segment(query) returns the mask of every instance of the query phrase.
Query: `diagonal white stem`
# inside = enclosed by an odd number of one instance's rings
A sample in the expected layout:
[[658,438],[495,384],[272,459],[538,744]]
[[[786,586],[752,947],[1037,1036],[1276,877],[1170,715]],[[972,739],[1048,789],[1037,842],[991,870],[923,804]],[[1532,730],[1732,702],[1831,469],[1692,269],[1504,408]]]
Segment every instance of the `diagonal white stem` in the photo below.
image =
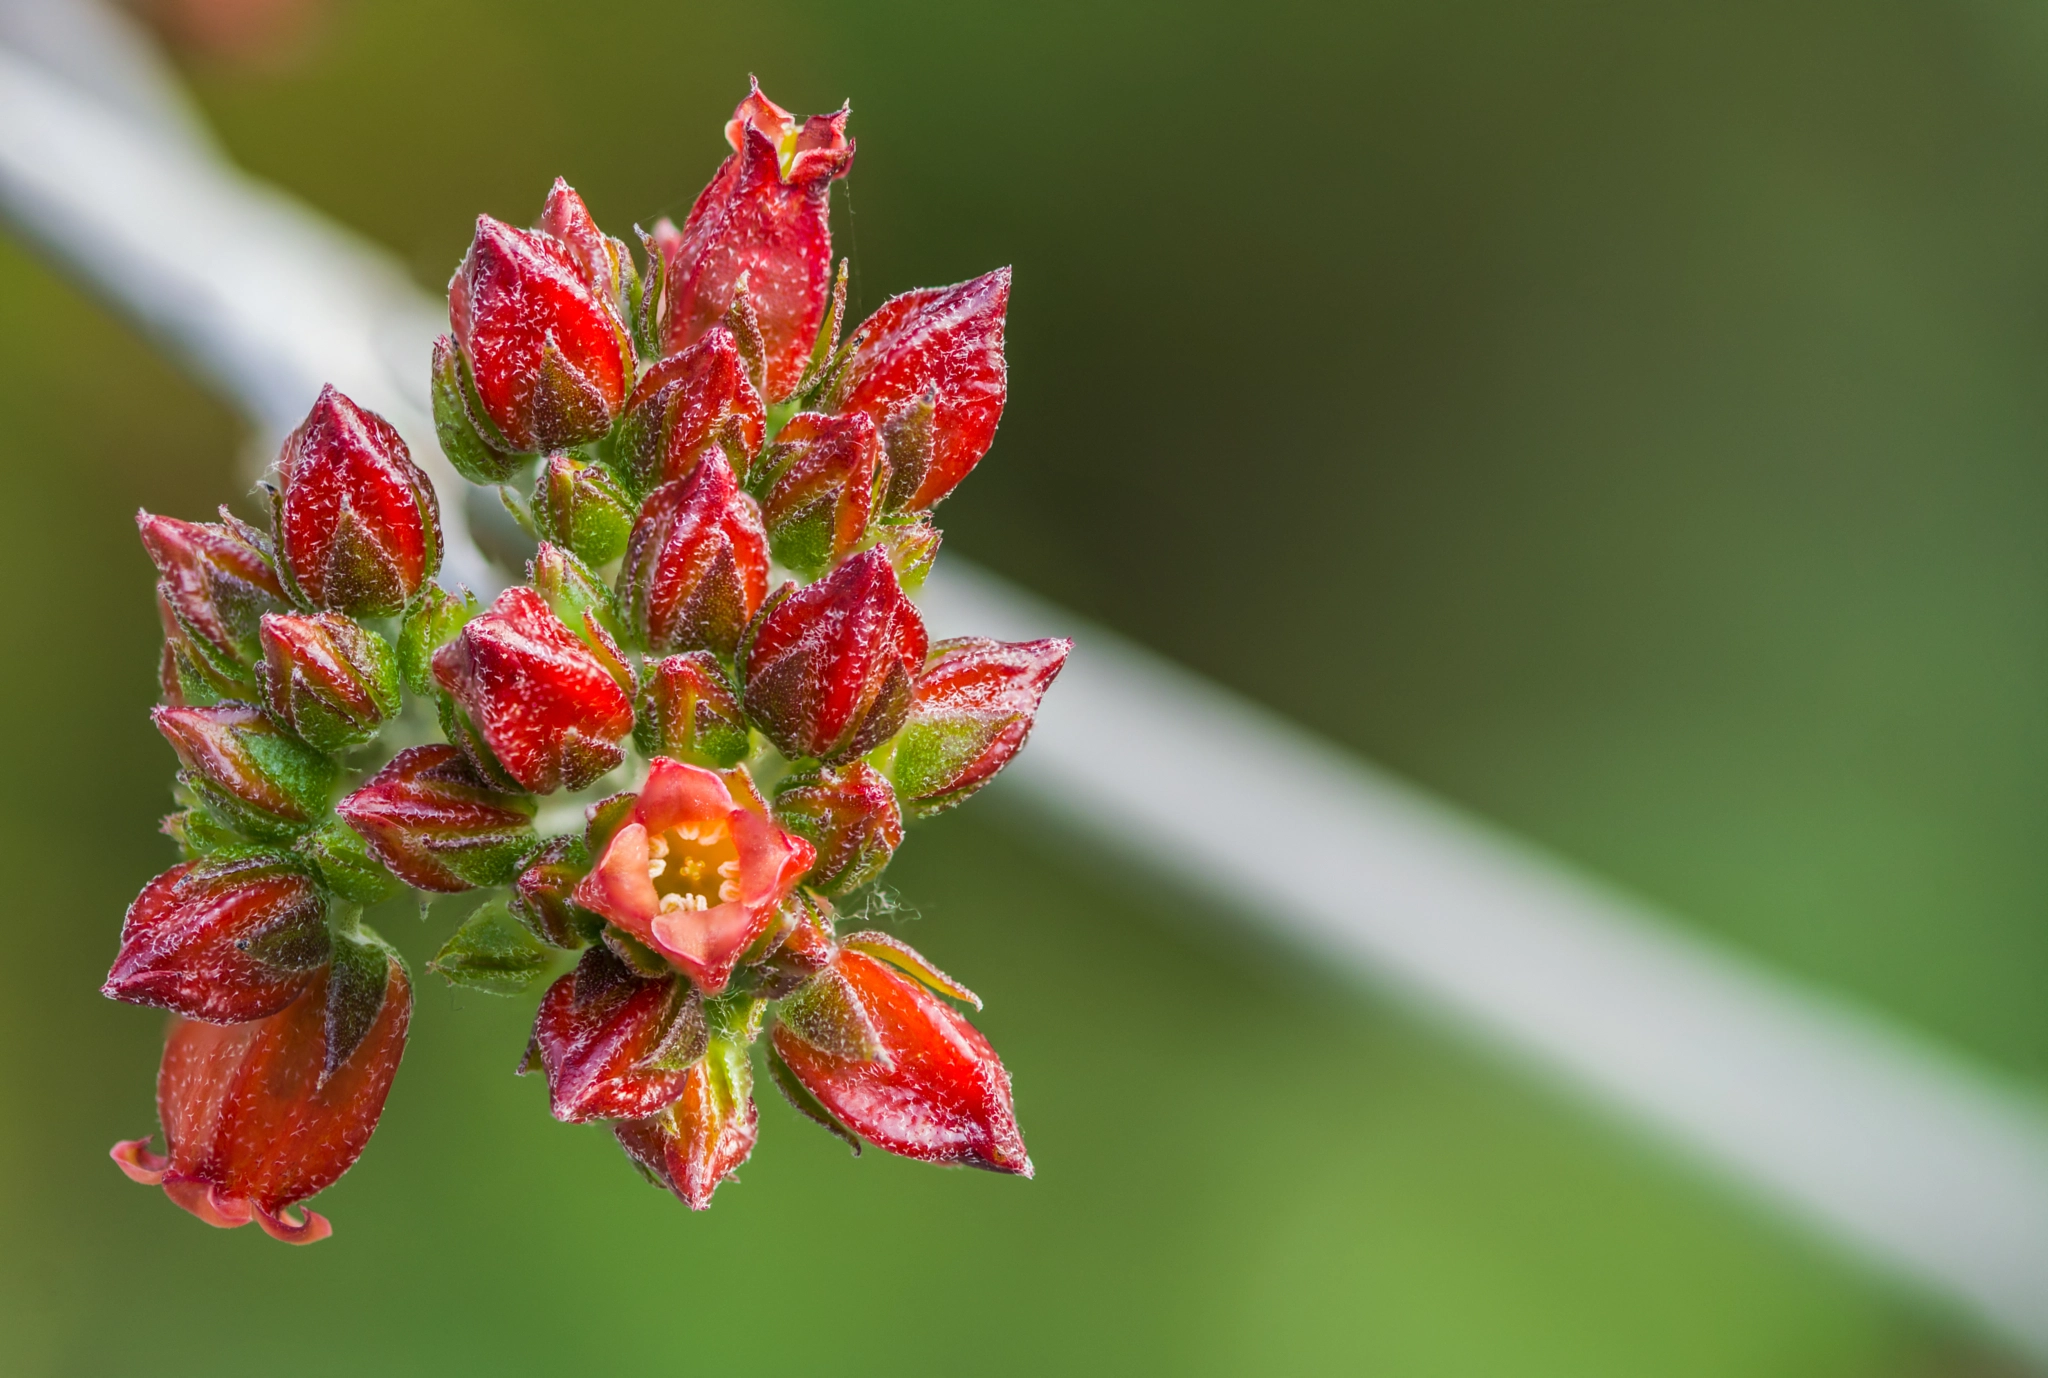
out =
[[[1770,975],[1220,689],[947,557],[924,598],[934,634],[1075,635],[1081,643],[1010,778],[1059,819],[1162,870],[1362,977],[1388,986],[1624,1114],[1893,1272],[1958,1302],[2022,1348],[2048,1359],[2048,1123],[2030,1098],[1938,1053],[1891,1026]],[[381,252],[227,166],[175,116],[150,127],[0,48],[0,209],[91,286],[192,362],[270,434],[294,424],[325,380],[392,418],[443,491],[450,577],[487,592],[496,582],[468,536],[455,479],[434,445],[425,400],[427,347],[441,315]],[[1291,845],[1289,866],[1258,865],[1213,842],[1217,819],[1252,818]]]

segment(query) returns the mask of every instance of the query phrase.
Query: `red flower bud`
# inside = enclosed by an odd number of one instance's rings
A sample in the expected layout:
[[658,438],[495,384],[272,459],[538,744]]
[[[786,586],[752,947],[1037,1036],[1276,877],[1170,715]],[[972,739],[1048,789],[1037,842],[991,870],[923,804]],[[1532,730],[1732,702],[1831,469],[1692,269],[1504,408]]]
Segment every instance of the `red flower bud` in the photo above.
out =
[[882,453],[880,436],[872,420],[860,412],[842,417],[803,412],[788,421],[761,462],[770,475],[761,511],[775,559],[804,578],[814,578],[855,550],[867,531]]
[[329,386],[323,390],[304,423],[286,439],[278,462],[279,490],[275,496],[275,526],[283,571],[298,600],[309,606],[331,608],[355,616],[395,615],[438,569],[441,556],[438,504],[430,481],[411,460],[405,443],[388,423]]
[[738,699],[716,657],[708,651],[699,651],[668,657],[649,666],[635,727],[635,737],[645,756],[665,756],[687,763],[729,769],[744,759],[752,748],[749,733]]
[[152,711],[152,720],[176,752],[186,770],[181,779],[224,821],[253,837],[278,840],[299,833],[323,816],[338,773],[334,761],[297,741],[252,705],[232,702],[206,707],[158,707]]
[[330,946],[325,924],[326,904],[312,880],[274,857],[181,863],[149,883],[129,909],[123,926],[120,951],[101,992],[109,998],[160,1007],[217,1024],[263,1019],[283,1009],[307,989],[327,962]]
[[542,940],[558,948],[578,948],[594,940],[604,921],[573,902],[573,892],[589,869],[589,858],[583,839],[573,836],[558,836],[547,840],[518,876],[509,904],[512,912]]
[[354,829],[389,870],[416,889],[448,893],[505,882],[517,872],[520,859],[533,847],[532,800],[492,789],[454,746],[435,744],[403,750],[361,787],[337,804],[335,811]]
[[757,1137],[758,1112],[752,1097],[752,1073],[744,1045],[721,1038],[711,1040],[709,1051],[686,1071],[683,1092],[669,1108],[654,1116],[615,1124],[614,1134],[627,1154],[651,1179],[665,1186],[694,1211],[708,1208],[716,1187],[735,1172],[750,1154]]
[[[632,703],[610,672],[531,588],[516,586],[505,591],[488,611],[467,624],[456,639],[433,656],[434,674],[495,761],[519,785],[536,793],[583,788],[621,763],[624,755],[616,743],[633,728]],[[478,768],[488,770],[492,762],[480,759]]]
[[552,236],[565,250],[594,299],[623,314],[625,309],[624,282],[632,270],[629,254],[621,242],[602,233],[582,200],[563,178],[555,178],[537,228],[541,233]]
[[[890,299],[858,330],[857,342],[831,389],[831,411],[865,413],[888,434],[900,417],[915,431],[920,424],[912,415],[924,397],[933,399],[928,441],[908,434],[890,446],[892,466],[924,467],[908,497],[890,505],[927,509],[949,494],[983,456],[991,444],[1006,398],[1006,368],[1003,351],[1004,321],[1011,275],[1006,267],[953,287],[916,290]],[[903,485],[894,474],[889,485],[893,497]],[[928,460],[915,455],[920,448],[928,450]]]
[[901,590],[887,556],[873,549],[849,558],[826,578],[783,598],[762,613],[745,657],[744,702],[749,715],[787,756],[835,762],[862,755],[895,734],[910,709],[915,677],[926,659],[927,637],[921,619]]
[[663,485],[648,498],[630,540],[621,574],[621,596],[633,624],[656,655],[707,648],[730,655],[767,593],[768,555],[766,536],[752,499],[738,489],[731,469],[720,454],[706,454],[686,477]]
[[709,995],[721,992],[743,952],[769,928],[776,909],[815,860],[810,843],[784,832],[760,812],[735,799],[725,780],[712,771],[657,757],[645,785],[574,894],[577,903],[606,918],[668,959]]
[[588,948],[575,971],[558,979],[544,996],[537,1013],[532,1040],[547,1075],[554,1117],[569,1124],[596,1119],[632,1119],[651,1116],[682,1096],[688,1067],[704,1054],[708,1036],[701,1005],[689,986],[673,975],[651,980],[639,977],[602,945]]
[[831,182],[845,175],[854,157],[854,144],[844,136],[847,109],[799,122],[761,94],[757,83],[727,126],[727,138],[733,149],[693,207],[668,256],[665,337],[669,353],[690,345],[726,314],[743,274],[766,344],[768,401],[784,398],[799,381],[823,319],[830,285],[829,195]]
[[817,850],[817,860],[805,879],[807,884],[826,895],[844,895],[874,879],[885,867],[903,838],[902,819],[891,783],[863,761],[855,761],[843,767],[822,767],[789,775],[777,787],[774,816],[785,829],[809,840]]
[[532,516],[543,537],[566,549],[591,566],[601,566],[623,554],[633,521],[633,506],[616,479],[601,465],[584,463],[560,454],[549,457],[540,470],[532,500]]
[[223,694],[254,688],[253,666],[260,654],[257,637],[258,621],[265,612],[281,607],[285,596],[260,534],[221,509],[222,524],[188,522],[138,511],[137,522],[145,549],[161,574],[158,589],[169,644],[187,651],[192,669]]
[[797,1085],[816,1103],[799,1109],[827,1114],[840,1126],[890,1152],[928,1162],[973,1166],[1030,1177],[1033,1169],[1015,1121],[1008,1073],[985,1039],[934,991],[970,998],[908,947],[879,933],[847,938],[832,967],[786,1003],[771,1037],[773,1050]]
[[317,750],[331,752],[369,741],[400,706],[400,686],[396,654],[383,638],[334,611],[305,615],[266,614],[260,626],[265,662],[261,677],[268,713]]
[[616,247],[597,232],[573,192],[559,181],[539,231],[521,231],[485,215],[478,218],[474,240],[449,285],[450,325],[483,413],[510,451],[529,453],[565,448],[604,436],[624,400],[634,369],[631,341],[618,306],[619,264]]
[[716,324],[691,346],[660,361],[640,379],[627,404],[617,444],[634,487],[641,491],[686,476],[702,456],[716,447],[726,453],[730,462],[740,465],[759,450],[765,434],[765,409],[729,328]]
[[404,1045],[411,1006],[410,984],[396,959],[390,959],[382,1000],[347,1060],[329,1070],[330,975],[323,971],[294,1003],[263,1020],[225,1025],[178,1019],[170,1030],[160,1071],[156,1098],[169,1156],[151,1153],[147,1138],[117,1144],[110,1155],[130,1178],[163,1188],[174,1202],[214,1226],[229,1228],[255,1221],[271,1236],[295,1243],[311,1243],[332,1233],[328,1221],[313,1211],[294,1222],[287,1213],[292,1206],[328,1187],[352,1166],[376,1126]]
[[1024,746],[1043,696],[1069,654],[1073,642],[1062,637],[1017,644],[970,637],[939,642],[917,683],[915,703],[894,744],[886,768],[913,817],[927,816],[957,805],[987,783]]

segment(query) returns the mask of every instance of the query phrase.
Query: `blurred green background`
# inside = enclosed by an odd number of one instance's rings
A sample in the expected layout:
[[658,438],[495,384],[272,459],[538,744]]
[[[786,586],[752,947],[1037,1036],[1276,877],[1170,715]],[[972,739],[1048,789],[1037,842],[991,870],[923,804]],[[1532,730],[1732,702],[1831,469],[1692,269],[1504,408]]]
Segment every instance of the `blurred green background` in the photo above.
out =
[[[480,210],[525,223],[560,172],[613,230],[688,210],[749,70],[799,112],[852,100],[860,157],[838,207],[859,303],[1013,262],[1012,403],[991,459],[944,511],[950,543],[1650,898],[1784,971],[1879,1009],[2037,1091],[2048,1085],[2048,464],[2048,13],[2012,3],[1212,3],[868,4],[358,0],[271,62],[188,61],[202,103],[237,159],[400,252],[428,288],[444,283]],[[920,948],[983,992],[1041,1176],[1032,1184],[846,1154],[768,1094],[759,1152],[703,1217],[645,1188],[601,1131],[553,1124],[540,1085],[512,1078],[527,1010],[423,980],[412,1051],[369,1154],[321,1203],[338,1235],[310,1251],[204,1228],[113,1170],[105,1146],[149,1129],[158,1017],[96,996],[126,901],[164,864],[169,753],[149,728],[155,624],[133,508],[197,517],[247,492],[236,419],[24,250],[0,240],[0,569],[13,609],[0,861],[12,887],[0,1012],[0,1368],[11,1374],[714,1372],[1983,1376],[2017,1372],[1959,1322],[1515,1069],[1325,977],[1001,801],[920,829],[892,872]],[[418,968],[451,919],[384,922]]]

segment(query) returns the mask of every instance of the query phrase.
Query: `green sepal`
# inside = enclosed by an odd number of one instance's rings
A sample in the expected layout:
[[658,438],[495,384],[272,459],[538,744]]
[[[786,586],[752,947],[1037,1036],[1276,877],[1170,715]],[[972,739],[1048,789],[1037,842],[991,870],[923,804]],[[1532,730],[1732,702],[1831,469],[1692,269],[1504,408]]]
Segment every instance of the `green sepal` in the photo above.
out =
[[440,448],[458,473],[471,482],[482,485],[503,483],[514,475],[522,459],[501,442],[484,413],[466,360],[451,338],[445,336],[435,344],[431,366],[432,409]]
[[882,1058],[883,1049],[878,1033],[845,977],[829,966],[818,973],[778,1005],[777,1017],[782,1026],[802,1041],[831,1056],[854,1061],[871,1062]]
[[585,842],[587,855],[592,858],[602,857],[612,837],[629,818],[638,801],[637,793],[623,792],[597,801],[587,808]]
[[494,897],[478,907],[447,941],[427,967],[452,984],[497,995],[516,996],[529,991],[546,972],[553,955],[511,911],[504,897]]
[[634,347],[642,359],[657,360],[662,357],[662,312],[666,281],[666,262],[654,237],[636,225],[634,229],[648,261],[646,274],[635,274],[626,282]]
[[195,793],[182,787],[177,792],[189,807],[165,816],[160,823],[160,830],[176,842],[185,860],[232,859],[271,851],[271,847],[253,842],[226,826],[200,804]]
[[854,1157],[862,1154],[862,1142],[851,1130],[834,1116],[800,1082],[771,1042],[767,1047],[767,1061],[772,1080],[792,1107],[848,1144]]
[[397,644],[398,669],[406,686],[419,695],[431,694],[435,687],[431,663],[434,652],[454,639],[465,624],[483,611],[475,595],[465,588],[453,595],[431,581],[423,588],[403,617]]
[[298,840],[294,849],[314,870],[323,884],[340,899],[367,906],[396,897],[405,887],[369,849],[363,838],[339,818],[333,817]]
[[607,924],[600,937],[608,950],[637,975],[644,979],[652,979],[673,974],[673,969],[663,956],[637,938],[614,925]]
[[660,1042],[639,1064],[648,1070],[669,1071],[685,1070],[707,1054],[711,1037],[701,994],[680,982],[686,989],[671,1015]]
[[352,914],[332,929],[332,952],[325,1016],[327,1041],[326,1058],[320,1080],[322,1086],[352,1056],[374,1025],[386,996],[392,962],[401,960],[395,950],[372,931],[353,922]]

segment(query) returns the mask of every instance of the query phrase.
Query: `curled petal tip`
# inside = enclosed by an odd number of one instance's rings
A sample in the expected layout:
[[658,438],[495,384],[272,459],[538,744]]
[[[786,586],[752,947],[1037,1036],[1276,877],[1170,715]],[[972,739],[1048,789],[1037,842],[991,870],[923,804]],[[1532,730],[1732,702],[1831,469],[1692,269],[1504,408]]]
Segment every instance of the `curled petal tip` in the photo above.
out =
[[262,1230],[273,1238],[289,1244],[300,1245],[313,1244],[332,1235],[332,1226],[325,1216],[309,1209],[301,1209],[302,1220],[295,1224],[290,1220],[288,1207],[273,1213],[257,1206],[254,1211],[255,1221]]
[[170,1167],[170,1159],[150,1150],[148,1137],[134,1140],[122,1141],[112,1147],[109,1156],[130,1179],[144,1185],[161,1186]]

